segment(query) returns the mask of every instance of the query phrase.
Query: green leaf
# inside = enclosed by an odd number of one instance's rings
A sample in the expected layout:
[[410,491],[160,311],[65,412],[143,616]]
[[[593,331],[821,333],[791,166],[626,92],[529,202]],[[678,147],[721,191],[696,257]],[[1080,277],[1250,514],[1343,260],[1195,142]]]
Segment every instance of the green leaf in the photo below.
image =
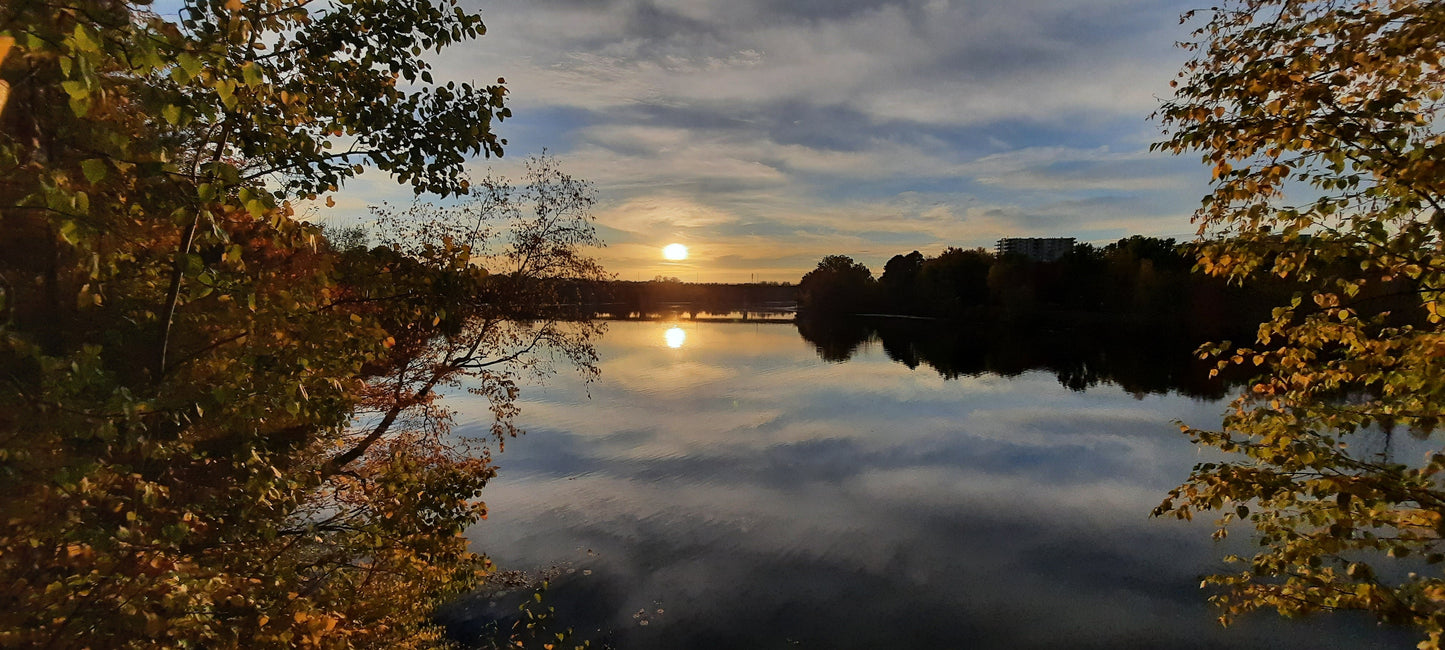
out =
[[82,171],[87,180],[92,183],[97,183],[105,178],[108,168],[106,161],[102,159],[95,158],[82,161],[81,164]]
[[78,23],[73,30],[71,40],[80,51],[89,52],[99,52],[100,48],[99,44],[91,35],[86,27],[83,23]]
[[61,83],[62,88],[69,96],[73,100],[88,99],[89,95],[89,84],[82,80],[70,80]]
[[228,79],[220,82],[215,85],[215,89],[225,108],[229,110],[235,110],[238,101],[234,94],[235,86],[235,82]]
[[69,244],[74,244],[78,241],[77,234],[77,224],[73,221],[67,220],[62,222],[58,228],[58,234],[62,240]]
[[81,98],[71,97],[68,104],[71,109],[73,114],[77,117],[84,117],[88,114],[90,105],[90,98],[87,96]]
[[242,65],[242,73],[245,84],[250,87],[256,87],[261,86],[264,82],[264,78],[260,66],[253,62],[249,61]]
[[203,63],[200,59],[189,53],[182,53],[177,56],[176,62],[185,73],[189,79],[198,76],[202,69]]
[[193,277],[199,275],[205,268],[204,262],[200,255],[192,253],[183,256],[181,265],[185,275]]

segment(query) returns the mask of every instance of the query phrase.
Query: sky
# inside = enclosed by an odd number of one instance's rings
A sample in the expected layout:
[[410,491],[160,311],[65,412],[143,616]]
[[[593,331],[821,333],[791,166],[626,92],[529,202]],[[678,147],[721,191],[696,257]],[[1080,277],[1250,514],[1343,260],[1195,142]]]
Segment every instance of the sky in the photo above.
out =
[[[880,273],[887,258],[915,250],[934,256],[948,246],[992,248],[999,237],[1072,237],[1099,245],[1134,233],[1188,239],[1196,232],[1189,217],[1207,190],[1208,170],[1195,158],[1148,152],[1163,127],[1150,119],[1187,55],[1173,45],[1189,35],[1177,17],[1193,5],[1165,0],[472,0],[489,28],[485,37],[445,51],[434,59],[441,79],[487,83],[505,77],[515,116],[496,127],[508,143],[505,158],[473,160],[473,173],[517,176],[523,158],[546,150],[571,174],[596,184],[598,230],[607,245],[594,253],[618,279],[645,280],[660,275],[701,282],[795,281],[827,254],[847,254]],[[411,201],[410,191],[373,172],[349,183],[318,216],[326,222],[363,221],[371,203]],[[688,245],[691,255],[683,262],[664,261],[660,249],[671,242]]]

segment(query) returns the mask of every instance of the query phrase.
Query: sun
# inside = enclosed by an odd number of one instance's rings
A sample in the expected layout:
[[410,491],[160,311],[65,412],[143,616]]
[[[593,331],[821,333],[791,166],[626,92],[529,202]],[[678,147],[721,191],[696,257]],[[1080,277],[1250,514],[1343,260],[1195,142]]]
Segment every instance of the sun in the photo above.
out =
[[677,261],[688,259],[688,250],[686,246],[676,243],[665,246],[662,250],[664,258],[668,260]]

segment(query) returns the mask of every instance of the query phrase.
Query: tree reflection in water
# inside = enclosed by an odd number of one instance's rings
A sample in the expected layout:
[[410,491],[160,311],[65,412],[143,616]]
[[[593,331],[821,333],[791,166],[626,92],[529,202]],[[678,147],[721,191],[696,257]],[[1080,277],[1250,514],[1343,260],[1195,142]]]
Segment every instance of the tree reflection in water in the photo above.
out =
[[1066,324],[1025,322],[966,323],[891,317],[848,317],[810,318],[800,316],[796,323],[800,335],[814,346],[820,358],[832,362],[846,362],[863,347],[877,342],[889,358],[910,368],[928,366],[947,379],[988,374],[1011,377],[1036,369],[1054,373],[1061,385],[1078,392],[1103,383],[1115,385],[1136,396],[1174,392],[1202,399],[1222,399],[1231,388],[1249,378],[1238,374],[1210,379],[1213,361],[1199,359],[1195,351],[1207,340],[1190,332],[1139,324],[1100,322]]

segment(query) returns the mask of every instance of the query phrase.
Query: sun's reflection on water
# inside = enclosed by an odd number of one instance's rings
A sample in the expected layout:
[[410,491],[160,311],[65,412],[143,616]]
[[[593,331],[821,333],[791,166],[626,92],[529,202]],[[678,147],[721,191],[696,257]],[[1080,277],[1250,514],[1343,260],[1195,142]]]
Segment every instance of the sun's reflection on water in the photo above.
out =
[[[1059,645],[1241,648],[1388,647],[1398,636],[1317,618],[1305,626],[1220,628],[1196,589],[1199,575],[1218,560],[1206,530],[1143,516],[1198,462],[1198,451],[1169,421],[1208,421],[1222,409],[1220,402],[1176,393],[1136,395],[1104,380],[1081,392],[1062,384],[1058,371],[1017,362],[1006,375],[975,365],[949,379],[910,350],[946,344],[920,338],[893,349],[867,338],[842,363],[828,360],[792,325],[675,321],[614,321],[598,345],[602,376],[594,382],[566,373],[523,391],[525,439],[506,447],[504,477],[486,486],[489,517],[468,532],[501,565],[528,568],[577,563],[577,573],[556,583],[557,621],[618,635],[616,646],[648,650],[718,643],[723,648],[770,647],[790,633],[816,647],[1005,647]],[[470,436],[489,436],[492,413],[484,395],[455,394]],[[481,629],[516,610],[500,606],[480,612],[487,599],[460,603],[456,611]],[[643,629],[631,614],[651,601],[668,601],[665,614]],[[799,612],[796,628],[780,629],[775,612]]]
[[681,327],[674,327],[667,330],[664,335],[665,340],[668,347],[676,349],[682,347],[686,340],[686,333]]

